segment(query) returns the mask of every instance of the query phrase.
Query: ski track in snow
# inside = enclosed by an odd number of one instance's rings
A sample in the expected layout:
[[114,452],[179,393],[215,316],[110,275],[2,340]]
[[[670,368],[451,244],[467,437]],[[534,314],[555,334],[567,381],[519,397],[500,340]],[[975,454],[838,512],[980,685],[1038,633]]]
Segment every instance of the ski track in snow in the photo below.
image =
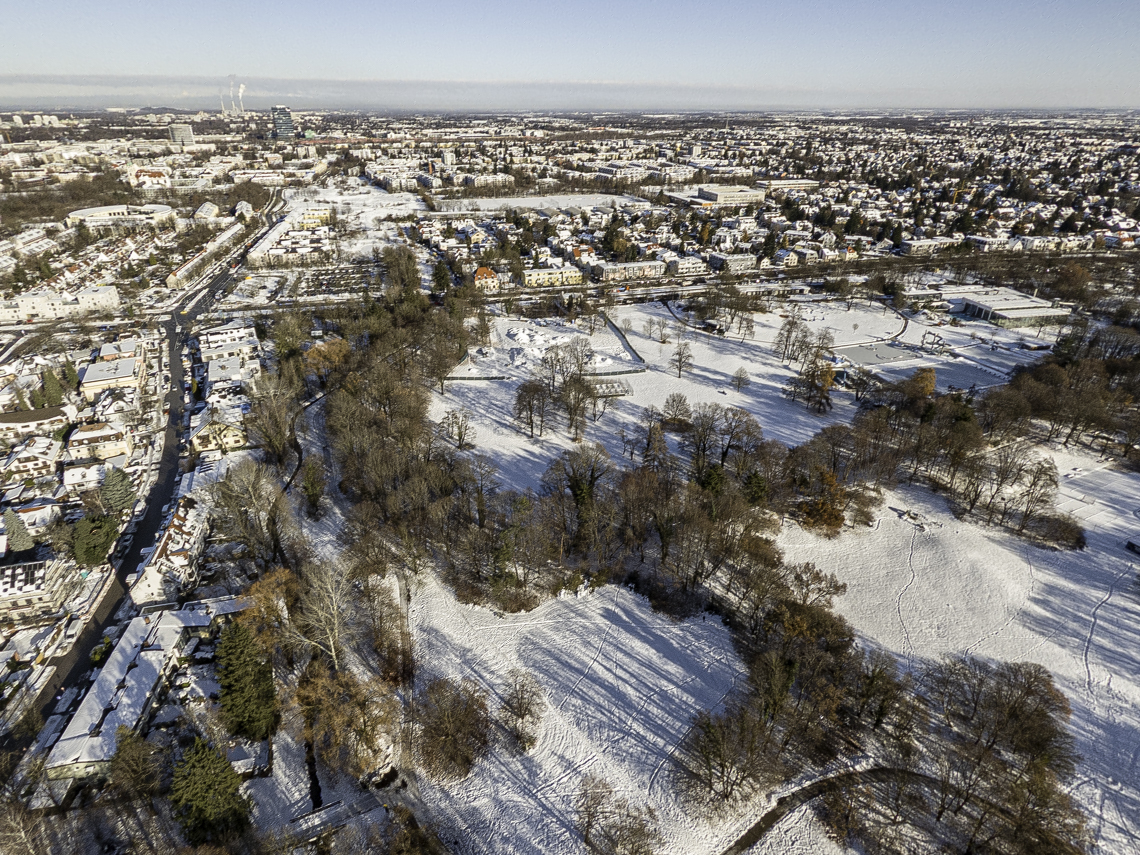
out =
[[606,643],[614,627],[614,623],[610,623],[603,636],[593,657],[587,667],[579,677],[572,687],[568,690],[559,704],[557,709],[562,710],[569,699],[574,696],[579,687],[593,669],[606,645]]

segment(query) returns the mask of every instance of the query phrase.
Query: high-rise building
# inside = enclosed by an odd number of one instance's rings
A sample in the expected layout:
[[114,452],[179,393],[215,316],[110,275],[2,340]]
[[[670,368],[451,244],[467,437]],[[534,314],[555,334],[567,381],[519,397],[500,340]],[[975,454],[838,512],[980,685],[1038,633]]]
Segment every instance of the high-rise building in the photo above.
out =
[[191,125],[187,124],[171,124],[169,127],[170,139],[173,144],[185,146],[194,144],[194,133]]
[[276,105],[271,110],[271,114],[274,131],[274,136],[278,139],[293,139],[295,135],[294,127],[291,113],[287,107],[283,105]]

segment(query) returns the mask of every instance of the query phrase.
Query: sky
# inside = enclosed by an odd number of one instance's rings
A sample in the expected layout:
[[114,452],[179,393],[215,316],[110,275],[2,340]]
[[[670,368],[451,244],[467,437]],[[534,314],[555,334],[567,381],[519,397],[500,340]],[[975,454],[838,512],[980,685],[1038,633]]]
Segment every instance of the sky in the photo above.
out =
[[575,0],[438,0],[297,2],[293,0],[172,3],[136,0],[28,0],[7,5],[0,61],[0,106],[130,106],[215,107],[230,78],[246,83],[245,106],[252,110],[283,102],[296,109],[352,107],[403,110],[705,109],[824,108],[1017,108],[1140,107],[1137,65],[1140,19],[1136,0],[876,0],[687,0]]

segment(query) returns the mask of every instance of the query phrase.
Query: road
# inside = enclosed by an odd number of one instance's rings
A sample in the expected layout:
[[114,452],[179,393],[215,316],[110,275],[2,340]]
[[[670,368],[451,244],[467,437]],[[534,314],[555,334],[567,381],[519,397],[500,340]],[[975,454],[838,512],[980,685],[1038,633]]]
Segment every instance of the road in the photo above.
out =
[[[114,579],[96,611],[67,653],[49,660],[57,669],[37,699],[36,707],[43,715],[61,691],[85,684],[85,675],[91,670],[90,653],[114,623],[114,617],[127,593],[125,579],[141,562],[143,549],[154,544],[163,520],[163,507],[173,498],[179,462],[179,446],[184,409],[181,349],[187,337],[186,329],[197,317],[210,309],[218,297],[233,282],[228,263],[224,270],[184,297],[173,309],[170,320],[163,322],[169,350],[171,389],[164,399],[170,406],[158,474],[146,499],[146,512],[139,522],[129,548],[121,559]],[[15,740],[9,733],[1,747],[23,751],[32,740]],[[191,305],[183,315],[182,309]]]

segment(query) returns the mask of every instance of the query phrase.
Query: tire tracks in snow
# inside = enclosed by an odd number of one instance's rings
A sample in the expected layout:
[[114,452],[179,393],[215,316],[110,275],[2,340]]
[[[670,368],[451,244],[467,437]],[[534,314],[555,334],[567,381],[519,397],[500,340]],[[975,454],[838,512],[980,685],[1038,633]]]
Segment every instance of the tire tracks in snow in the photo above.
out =
[[615,626],[615,622],[610,622],[605,632],[593,657],[588,665],[571,688],[566,692],[557,708],[561,711],[564,707],[565,703],[574,695],[578,688],[592,670],[600,657],[602,652],[605,648],[606,643]]

